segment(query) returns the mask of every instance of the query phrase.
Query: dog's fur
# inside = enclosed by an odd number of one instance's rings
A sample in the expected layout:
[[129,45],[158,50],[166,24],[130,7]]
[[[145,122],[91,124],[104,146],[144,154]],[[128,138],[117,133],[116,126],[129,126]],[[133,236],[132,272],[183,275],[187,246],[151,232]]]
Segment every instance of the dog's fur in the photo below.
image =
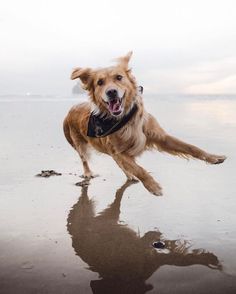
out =
[[[128,65],[132,53],[130,52],[125,56],[117,59],[117,65],[115,66],[101,69],[77,68],[72,72],[71,79],[79,78],[88,92],[91,101],[72,107],[64,121],[64,132],[68,141],[76,150],[79,154],[83,163],[84,173],[84,177],[89,178],[94,177],[88,165],[88,147],[90,146],[103,153],[110,155],[124,172],[129,179],[139,179],[143,184],[147,190],[156,195],[161,195],[162,193],[160,186],[147,171],[135,162],[135,158],[140,155],[147,149],[154,149],[187,158],[196,158],[212,164],[218,164],[223,162],[227,157],[210,154],[192,145],[185,143],[174,137],[166,133],[160,126],[154,117],[145,111],[141,95],[138,91],[135,79],[132,75]],[[135,102],[139,109],[126,125],[114,133],[102,138],[92,138],[87,136],[88,121],[92,111],[108,116],[115,116],[118,120],[130,111]],[[119,107],[118,113],[113,113],[110,108],[107,93],[108,89],[116,89],[119,97],[122,103]],[[118,79],[120,75],[122,79]]]

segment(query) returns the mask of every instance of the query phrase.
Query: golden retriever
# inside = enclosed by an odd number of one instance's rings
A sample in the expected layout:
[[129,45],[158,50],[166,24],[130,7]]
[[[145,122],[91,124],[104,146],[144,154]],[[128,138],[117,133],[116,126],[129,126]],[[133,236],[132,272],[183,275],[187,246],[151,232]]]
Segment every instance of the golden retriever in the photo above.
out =
[[[136,163],[135,158],[140,155],[146,150],[151,149],[155,149],[187,158],[196,158],[212,164],[218,164],[224,162],[226,156],[213,155],[194,146],[186,143],[170,135],[163,130],[153,116],[146,112],[143,103],[142,96],[139,91],[134,77],[131,72],[128,65],[133,52],[129,52],[126,56],[117,59],[117,64],[114,66],[100,69],[82,68],[75,68],[71,76],[72,80],[79,78],[90,96],[90,101],[73,107],[69,112],[64,121],[64,134],[68,141],[80,155],[83,165],[85,178],[91,178],[93,175],[88,164],[88,147],[91,146],[100,152],[110,155],[124,172],[129,179],[136,179],[140,180],[148,191],[156,195],[162,195],[162,188],[147,171]],[[103,124],[104,119],[105,132],[99,123]],[[91,137],[88,132],[92,132]]]

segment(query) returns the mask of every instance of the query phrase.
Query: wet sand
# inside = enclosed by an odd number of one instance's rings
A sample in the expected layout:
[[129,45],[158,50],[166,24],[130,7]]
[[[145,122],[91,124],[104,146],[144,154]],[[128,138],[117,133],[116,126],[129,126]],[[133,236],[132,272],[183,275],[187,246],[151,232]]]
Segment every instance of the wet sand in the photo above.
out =
[[[19,293],[110,293],[208,293],[236,293],[236,202],[235,197],[236,167],[236,97],[173,97],[148,97],[144,98],[146,107],[167,131],[179,138],[196,145],[213,153],[227,155],[228,159],[224,164],[214,166],[195,160],[189,161],[157,152],[146,152],[138,161],[153,174],[163,187],[164,196],[160,197],[153,196],[139,183],[127,182],[122,172],[108,156],[93,153],[91,163],[92,170],[100,176],[90,181],[89,185],[84,187],[76,186],[76,182],[81,181],[82,167],[78,156],[65,140],[62,129],[62,121],[70,107],[84,98],[73,99],[0,98],[0,131],[1,135],[0,168],[0,294]],[[55,170],[63,175],[46,178],[34,176],[43,170]],[[165,249],[154,249],[152,243],[160,240],[165,241]]]

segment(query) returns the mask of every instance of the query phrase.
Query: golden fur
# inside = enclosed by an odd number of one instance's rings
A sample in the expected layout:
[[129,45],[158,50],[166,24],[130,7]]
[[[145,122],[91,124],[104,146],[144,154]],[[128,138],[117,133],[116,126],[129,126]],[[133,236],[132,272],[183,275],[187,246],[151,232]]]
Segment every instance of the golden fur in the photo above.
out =
[[[139,179],[143,184],[147,190],[156,195],[162,195],[161,187],[148,172],[136,163],[135,158],[140,155],[147,149],[155,149],[187,158],[193,157],[214,164],[222,163],[227,157],[210,154],[192,145],[183,142],[171,136],[164,131],[153,116],[145,111],[141,95],[138,93],[135,79],[132,75],[128,65],[131,56],[131,52],[125,56],[117,59],[117,65],[115,66],[101,69],[77,68],[72,72],[71,79],[81,78],[84,88],[89,92],[90,101],[73,107],[69,112],[64,121],[64,132],[68,141],[76,150],[79,154],[83,163],[84,173],[84,177],[89,178],[94,177],[88,165],[88,146],[91,146],[98,151],[112,156],[120,168],[122,169],[129,179]],[[95,111],[105,115],[113,115],[108,106],[106,94],[107,90],[113,88],[117,89],[118,93],[122,93],[122,112],[115,117],[119,119],[131,109],[135,102],[139,109],[126,125],[116,132],[105,137],[101,138],[92,138],[87,136],[87,129],[89,117],[92,111]],[[123,78],[118,80],[118,75]]]

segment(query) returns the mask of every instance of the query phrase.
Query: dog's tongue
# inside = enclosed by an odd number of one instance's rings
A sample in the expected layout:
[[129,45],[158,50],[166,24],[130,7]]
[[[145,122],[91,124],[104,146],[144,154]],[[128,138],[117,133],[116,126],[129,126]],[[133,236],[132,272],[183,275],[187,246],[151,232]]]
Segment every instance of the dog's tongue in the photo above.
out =
[[109,102],[109,110],[113,113],[115,113],[120,112],[121,106],[121,101],[120,103],[119,99],[114,99],[110,101]]

